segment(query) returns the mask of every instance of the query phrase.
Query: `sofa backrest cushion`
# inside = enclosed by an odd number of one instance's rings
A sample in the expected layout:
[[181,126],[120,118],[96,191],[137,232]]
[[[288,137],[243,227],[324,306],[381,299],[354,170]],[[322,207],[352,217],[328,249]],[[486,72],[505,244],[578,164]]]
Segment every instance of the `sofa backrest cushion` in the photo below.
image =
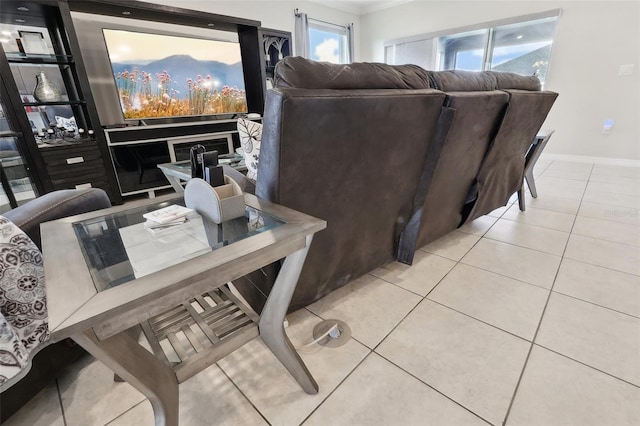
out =
[[537,76],[525,76],[509,72],[502,72],[488,71],[487,74],[495,76],[496,82],[496,89],[505,90],[510,90],[515,89],[520,90],[541,91],[541,83]]
[[335,64],[310,60],[302,57],[286,57],[277,63],[274,73],[274,86],[281,88],[332,89],[350,90],[355,89],[427,89],[431,87],[429,72],[416,65],[391,65],[380,63],[365,63]]
[[440,90],[448,92],[479,91],[488,91],[495,90],[497,85],[496,76],[485,72],[479,72],[455,70],[447,71],[432,71],[431,74],[435,83],[434,88]]
[[537,76],[525,76],[514,73],[506,72],[496,72],[492,71],[480,72],[456,70],[449,70],[447,71],[429,71],[431,78],[432,88],[448,92],[485,91],[514,89],[536,91],[541,91],[541,84]]
[[444,93],[432,90],[328,90],[276,89],[268,92],[265,113],[256,195],[327,221],[327,228],[314,236],[289,310],[305,306],[350,281],[394,259],[396,240],[412,209],[413,198],[444,99]]
[[[490,143],[494,137],[499,123],[509,98],[508,94],[502,91],[450,93],[445,103],[447,107],[455,109],[453,120],[445,137],[438,161],[423,206],[421,224],[417,239],[416,249],[446,234],[460,225],[463,210],[469,191],[474,184],[476,176]],[[439,142],[434,141],[434,146]]]
[[522,187],[526,153],[547,116],[558,95],[554,92],[545,91],[541,92],[535,92],[520,90],[507,90],[510,96],[509,103],[500,127],[479,171],[477,178],[477,198],[469,215],[466,220],[468,222],[497,208],[506,205],[510,197]]

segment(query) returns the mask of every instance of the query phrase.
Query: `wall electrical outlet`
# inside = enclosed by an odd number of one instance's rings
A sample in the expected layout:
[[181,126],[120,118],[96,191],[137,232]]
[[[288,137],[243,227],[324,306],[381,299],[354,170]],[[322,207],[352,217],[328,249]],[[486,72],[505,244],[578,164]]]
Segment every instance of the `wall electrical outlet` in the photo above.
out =
[[604,122],[603,128],[602,131],[603,134],[610,134],[613,126],[614,124],[614,120],[610,119],[606,119]]
[[635,64],[627,64],[623,65],[620,65],[619,70],[619,75],[622,76],[629,76],[633,75]]

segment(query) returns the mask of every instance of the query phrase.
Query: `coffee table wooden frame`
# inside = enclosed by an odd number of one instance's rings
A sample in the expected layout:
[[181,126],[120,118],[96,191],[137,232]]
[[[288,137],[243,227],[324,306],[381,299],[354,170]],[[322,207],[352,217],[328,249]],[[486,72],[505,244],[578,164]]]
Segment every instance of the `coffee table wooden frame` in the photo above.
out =
[[[126,205],[70,217],[42,224],[41,229],[51,338],[54,342],[70,337],[147,397],[152,405],[156,425],[178,425],[178,383],[200,370],[189,366],[179,374],[165,361],[159,359],[137,343],[130,329],[186,302],[222,286],[231,281],[280,259],[285,260],[258,321],[259,336],[307,393],[317,393],[318,386],[286,335],[283,324],[287,309],[296,286],[313,235],[326,227],[326,222],[245,193],[245,201],[247,205],[283,220],[285,224],[242,240],[200,256],[102,292],[97,292],[73,228],[72,223],[176,198],[175,193],[152,200],[141,200]],[[253,338],[258,334],[248,329],[224,349],[216,348],[209,357],[198,357],[197,368],[204,368]]]

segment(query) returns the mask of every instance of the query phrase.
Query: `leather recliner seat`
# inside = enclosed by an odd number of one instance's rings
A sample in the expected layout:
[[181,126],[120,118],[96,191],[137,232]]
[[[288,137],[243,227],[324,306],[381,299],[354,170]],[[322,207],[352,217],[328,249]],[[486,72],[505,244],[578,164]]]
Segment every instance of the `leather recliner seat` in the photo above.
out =
[[[449,232],[464,223],[503,205],[522,184],[525,153],[547,115],[557,94],[541,90],[538,78],[507,73],[450,71],[432,72],[413,65],[393,65],[366,63],[339,65],[312,61],[298,57],[286,57],[276,65],[274,87],[267,92],[256,195],[325,220],[328,228],[315,235],[290,306],[291,311],[307,305],[356,278],[397,258],[410,264],[415,250]],[[253,305],[257,293],[268,294],[271,278],[261,273],[250,278],[251,286],[240,290]]]

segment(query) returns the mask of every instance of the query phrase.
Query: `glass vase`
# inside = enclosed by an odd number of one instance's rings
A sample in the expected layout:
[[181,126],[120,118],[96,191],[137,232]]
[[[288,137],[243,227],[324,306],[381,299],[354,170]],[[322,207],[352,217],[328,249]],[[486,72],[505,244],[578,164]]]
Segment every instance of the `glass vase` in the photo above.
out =
[[49,81],[45,73],[42,71],[35,75],[37,81],[35,89],[33,95],[35,99],[39,102],[56,102],[61,100],[61,95],[59,89]]

